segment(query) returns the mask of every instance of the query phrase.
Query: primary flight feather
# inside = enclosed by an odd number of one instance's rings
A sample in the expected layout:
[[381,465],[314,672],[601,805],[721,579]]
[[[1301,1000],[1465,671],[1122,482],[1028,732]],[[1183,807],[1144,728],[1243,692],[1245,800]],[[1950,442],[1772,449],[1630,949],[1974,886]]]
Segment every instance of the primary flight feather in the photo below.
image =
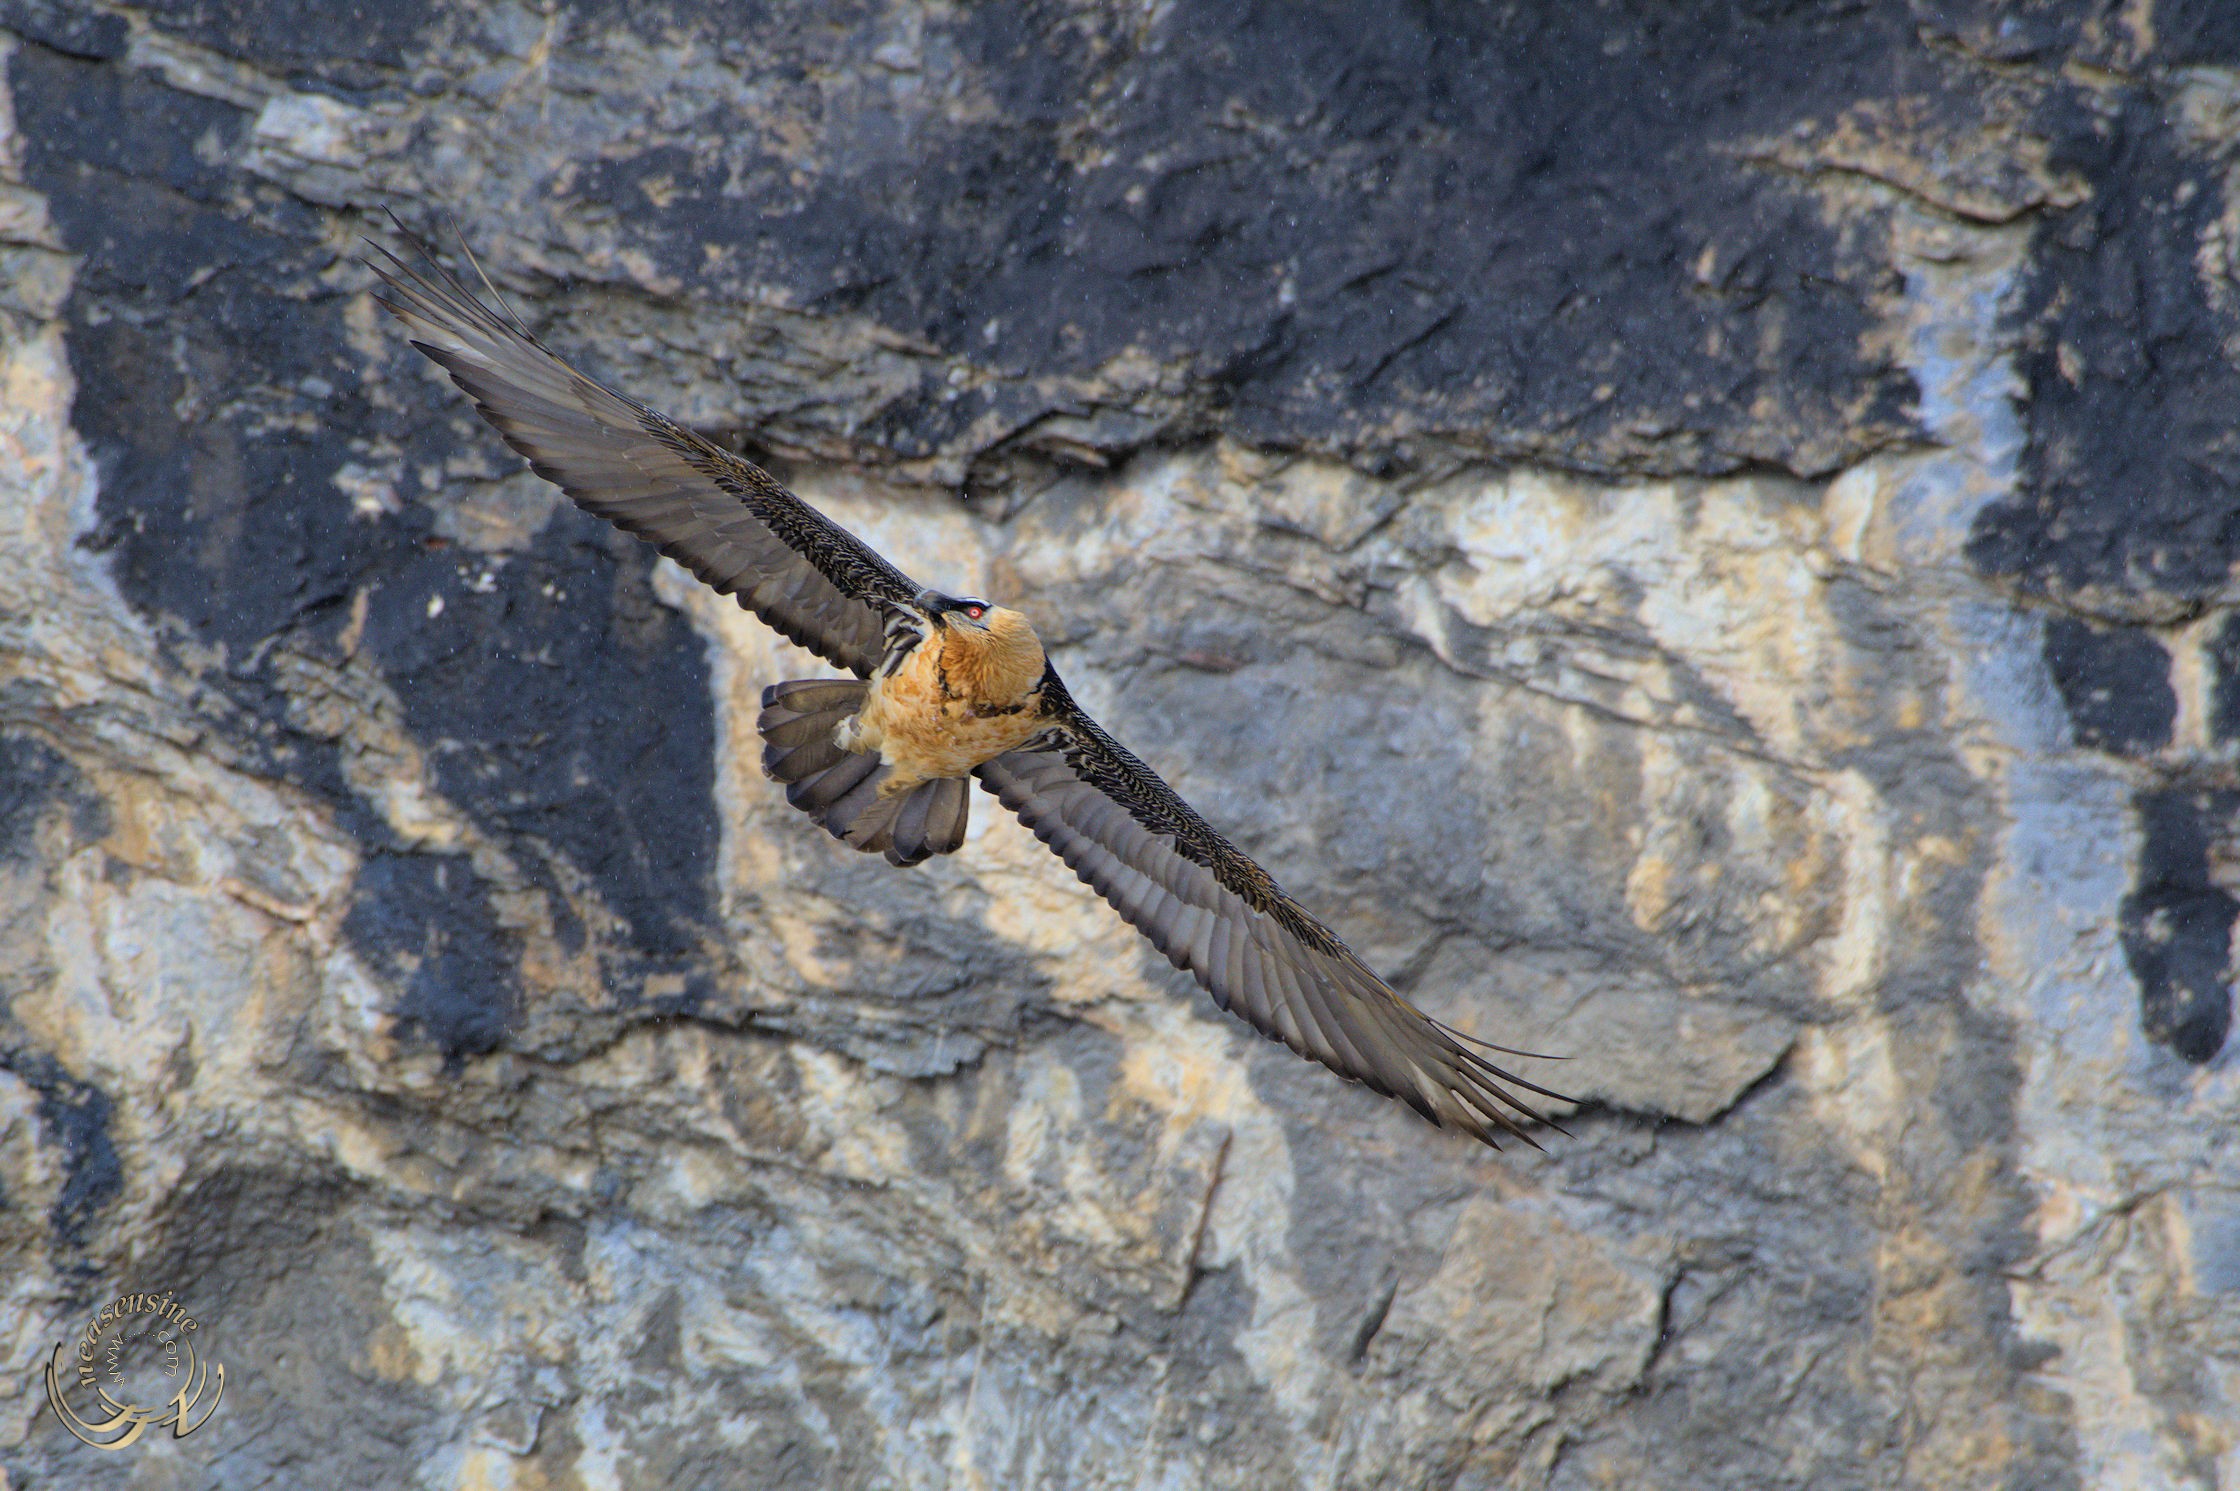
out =
[[1494,1065],[1465,1037],[1410,1005],[1073,701],[1023,615],[985,600],[930,591],[752,464],[571,368],[514,321],[499,316],[423,252],[417,267],[379,249],[383,304],[534,470],[585,509],[644,539],[790,639],[856,677],[783,682],[764,691],[764,766],[795,805],[844,842],[907,866],[962,845],[974,777],[1222,1007],[1295,1051],[1493,1145],[1504,1131],[1533,1143],[1520,1121],[1546,1122],[1516,1092],[1557,1096]]

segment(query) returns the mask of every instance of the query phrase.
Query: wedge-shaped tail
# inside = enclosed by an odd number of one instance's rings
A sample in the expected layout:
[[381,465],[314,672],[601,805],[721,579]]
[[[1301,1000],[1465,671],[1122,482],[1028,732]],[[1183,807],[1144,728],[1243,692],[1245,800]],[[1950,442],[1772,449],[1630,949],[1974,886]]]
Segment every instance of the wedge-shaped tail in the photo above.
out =
[[757,727],[765,742],[763,764],[767,775],[786,786],[786,799],[834,835],[862,851],[882,853],[891,864],[908,866],[961,847],[969,817],[969,778],[945,778],[925,782],[910,791],[887,796],[879,791],[890,771],[876,754],[844,751],[834,740],[835,729],[861,707],[868,685],[858,680],[793,680],[766,688]]

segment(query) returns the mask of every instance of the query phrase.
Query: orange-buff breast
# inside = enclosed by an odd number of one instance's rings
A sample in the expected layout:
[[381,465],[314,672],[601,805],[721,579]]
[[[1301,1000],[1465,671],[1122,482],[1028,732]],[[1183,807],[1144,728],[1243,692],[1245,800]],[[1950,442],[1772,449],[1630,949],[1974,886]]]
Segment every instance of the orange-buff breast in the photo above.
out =
[[1044,666],[1043,650],[1023,615],[993,607],[985,631],[960,626],[935,629],[892,675],[875,678],[857,718],[842,727],[841,745],[851,749],[876,750],[891,769],[881,794],[901,793],[929,778],[964,776],[980,764],[1022,744],[1041,730],[1038,689]]

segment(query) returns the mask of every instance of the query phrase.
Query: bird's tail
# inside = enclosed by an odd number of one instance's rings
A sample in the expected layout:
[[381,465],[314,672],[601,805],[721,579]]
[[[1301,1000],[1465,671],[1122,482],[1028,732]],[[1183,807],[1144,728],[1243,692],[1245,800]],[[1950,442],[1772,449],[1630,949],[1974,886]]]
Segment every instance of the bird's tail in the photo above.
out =
[[834,730],[860,708],[868,686],[859,680],[793,680],[766,688],[757,727],[765,742],[763,764],[767,775],[786,786],[787,800],[840,839],[865,852],[879,852],[897,866],[914,865],[933,855],[955,851],[964,840],[970,805],[968,778],[944,778],[927,781],[907,792],[882,797],[879,790],[890,771],[877,754],[845,751],[834,741]]

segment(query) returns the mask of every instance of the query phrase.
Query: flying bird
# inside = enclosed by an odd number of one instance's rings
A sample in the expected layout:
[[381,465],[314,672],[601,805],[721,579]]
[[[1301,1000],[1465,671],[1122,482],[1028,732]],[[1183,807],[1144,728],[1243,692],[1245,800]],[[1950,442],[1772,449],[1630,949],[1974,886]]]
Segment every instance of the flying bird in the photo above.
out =
[[762,695],[763,766],[792,804],[844,843],[907,867],[962,846],[975,778],[1176,966],[1190,972],[1218,1005],[1298,1053],[1498,1148],[1504,1133],[1537,1145],[1523,1123],[1548,1123],[1518,1092],[1560,1097],[1493,1064],[1482,1051],[1507,1052],[1443,1024],[1411,1005],[1074,702],[1025,615],[980,597],[948,595],[922,585],[751,463],[574,369],[544,347],[511,313],[501,318],[418,244],[418,267],[375,245],[382,304],[406,326],[412,345],[444,369],[513,449],[580,506],[648,542],[800,646],[855,676],[775,683]]

